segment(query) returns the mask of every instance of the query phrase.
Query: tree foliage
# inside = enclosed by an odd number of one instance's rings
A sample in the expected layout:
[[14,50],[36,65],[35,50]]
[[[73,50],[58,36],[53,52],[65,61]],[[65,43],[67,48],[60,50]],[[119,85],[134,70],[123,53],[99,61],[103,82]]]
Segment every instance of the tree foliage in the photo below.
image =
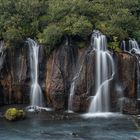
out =
[[58,43],[60,43],[63,36],[69,36],[73,37],[77,36],[84,40],[88,40],[91,33],[94,28],[101,30],[113,42],[113,36],[117,37],[118,42],[124,39],[129,37],[133,37],[140,41],[140,0],[96,0],[29,0],[0,0],[0,38],[5,40],[5,41],[10,43],[14,43],[18,41],[24,41],[28,37],[37,38],[40,43],[44,43],[47,46],[54,46]]

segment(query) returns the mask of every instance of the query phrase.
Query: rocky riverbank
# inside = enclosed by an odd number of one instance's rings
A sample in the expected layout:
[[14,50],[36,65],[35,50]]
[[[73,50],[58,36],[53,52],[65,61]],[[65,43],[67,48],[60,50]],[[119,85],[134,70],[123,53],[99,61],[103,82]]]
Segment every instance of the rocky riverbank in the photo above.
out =
[[12,108],[16,108],[21,110],[21,109],[25,111],[25,119],[29,119],[44,120],[73,120],[80,119],[80,118],[79,114],[75,113],[69,113],[65,111],[66,112],[62,111],[55,111],[51,110],[49,111],[41,110],[37,112],[29,112],[26,110],[26,106],[24,105],[8,105],[6,106],[0,107],[0,118],[5,120],[4,117],[4,115],[7,109]]

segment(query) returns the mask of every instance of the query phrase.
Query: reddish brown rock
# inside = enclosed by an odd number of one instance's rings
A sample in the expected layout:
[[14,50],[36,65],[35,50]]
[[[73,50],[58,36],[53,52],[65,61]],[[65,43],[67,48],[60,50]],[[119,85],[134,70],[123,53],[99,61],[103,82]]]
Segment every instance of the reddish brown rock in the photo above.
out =
[[48,105],[53,107],[56,109],[62,109],[67,108],[68,99],[71,81],[73,77],[77,59],[77,49],[69,46],[61,46],[61,47],[53,52],[49,59],[47,63],[46,70],[47,68],[46,83],[46,96],[48,101]]
[[117,67],[118,73],[118,77],[119,81],[123,88],[123,92],[125,97],[134,98],[136,98],[137,94],[136,93],[136,69],[137,67],[136,58],[130,54],[126,53],[119,53],[118,56],[118,63]]
[[[65,46],[61,46],[52,52],[48,59],[43,48],[39,57],[39,82],[42,88],[43,93],[45,98],[45,102],[48,106],[52,107],[57,110],[66,110],[68,107],[68,100],[70,92],[71,84],[75,75],[78,74],[78,78],[76,78],[75,85],[75,95],[73,99],[73,110],[77,112],[86,112],[90,104],[91,99],[90,97],[95,95],[95,67],[96,69],[95,62],[95,52],[87,51],[87,48],[81,49],[78,50],[76,47],[70,45]],[[17,48],[7,51],[6,59],[4,63],[4,66],[1,72],[0,83],[0,105],[7,104],[20,103],[25,103],[29,104],[30,82],[30,74],[28,54],[28,49],[23,48]],[[121,88],[121,92],[125,97],[136,100],[137,95],[136,94],[136,59],[134,56],[127,53],[115,53],[116,67],[116,74],[114,79],[111,83],[111,97],[112,107],[115,112],[116,108],[119,91],[115,88],[119,85]]]
[[0,98],[1,96],[0,104],[5,104],[24,103],[22,88],[22,85],[25,85],[25,81],[27,78],[27,66],[26,61],[27,63],[26,54],[26,53],[23,47],[21,45],[21,49],[20,47],[11,48],[6,50],[6,56],[4,62],[3,67],[1,71],[0,86],[1,86],[0,91]]

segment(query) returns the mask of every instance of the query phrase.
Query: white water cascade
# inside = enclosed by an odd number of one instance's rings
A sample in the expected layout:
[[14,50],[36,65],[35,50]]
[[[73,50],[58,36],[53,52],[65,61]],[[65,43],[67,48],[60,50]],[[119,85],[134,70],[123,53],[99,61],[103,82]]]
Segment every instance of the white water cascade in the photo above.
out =
[[96,53],[96,65],[95,63],[96,71],[95,83],[96,85],[96,93],[91,102],[88,113],[92,113],[109,112],[110,110],[110,93],[109,89],[111,80],[113,80],[115,72],[114,67],[114,62],[112,57],[110,53],[107,49],[107,43],[106,36],[101,34],[99,31],[94,31],[91,40],[92,49],[94,49]]
[[129,42],[129,52],[135,52],[136,54],[140,54],[140,49],[138,44],[136,40],[134,39],[130,39]]
[[70,92],[68,104],[68,112],[71,113],[73,109],[73,101],[75,93],[75,90],[76,82],[78,79],[82,70],[83,66],[83,64],[82,64],[79,70],[74,77],[70,88]]
[[2,69],[4,60],[5,59],[5,55],[4,50],[5,50],[4,46],[4,42],[2,40],[0,43],[0,71]]
[[121,43],[121,49],[122,51],[126,51],[126,43],[124,39]]
[[139,49],[139,46],[136,40],[134,39],[130,39],[129,42],[129,47],[130,51],[132,49]]
[[41,107],[43,106],[42,95],[42,91],[40,86],[38,82],[38,61],[39,49],[39,45],[33,40],[29,38],[28,37],[27,42],[29,46],[30,63],[31,83],[31,87],[30,100],[31,106],[37,106]]

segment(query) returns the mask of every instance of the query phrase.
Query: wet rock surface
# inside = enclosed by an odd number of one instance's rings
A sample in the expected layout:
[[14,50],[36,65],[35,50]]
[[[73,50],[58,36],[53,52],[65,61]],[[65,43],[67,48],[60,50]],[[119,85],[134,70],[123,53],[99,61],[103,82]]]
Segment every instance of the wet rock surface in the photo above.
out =
[[[134,107],[133,109],[125,106],[126,104],[123,104],[122,106],[123,99],[130,99],[128,100],[132,102],[130,104],[130,102],[126,105],[128,106],[132,106],[132,104],[136,104],[137,96],[137,85],[136,81],[137,77],[136,73],[137,67],[137,62],[135,56],[134,56],[131,54],[126,52],[124,53],[118,53],[114,54],[114,60],[116,65],[115,66],[116,73],[113,82],[112,80],[111,93],[111,101],[112,111],[114,112],[119,111],[124,108],[124,110],[128,110],[123,112],[129,114],[129,112],[133,114],[132,111],[132,109],[134,113]],[[135,106],[136,107],[135,109],[137,110],[137,107]],[[136,110],[135,114],[137,112]]]
[[[6,56],[4,60],[3,66],[0,72],[0,105],[17,104],[29,104],[30,96],[30,80],[29,53],[29,47],[24,44],[19,44],[19,46],[15,46],[14,48],[7,48],[5,52],[4,52]],[[40,49],[39,63],[44,65],[40,65],[39,68],[42,73],[40,73],[39,80],[42,87],[42,91],[44,89],[44,85],[41,83],[44,83],[44,79],[43,79],[45,76],[46,67],[43,66],[46,65],[46,60],[45,51],[44,51],[41,46]]]
[[26,85],[25,87],[25,82],[28,76],[27,75],[27,62],[26,55],[27,53],[25,48],[21,46],[22,47],[18,47],[7,49],[5,53],[6,53],[6,56],[4,62],[3,67],[1,71],[0,86],[1,87],[0,89],[1,95],[0,93],[1,99],[0,104],[9,104],[18,103],[22,103],[26,102],[24,97],[25,93],[24,95],[22,89],[23,85],[25,90]]
[[133,99],[126,98],[123,100],[122,109],[122,113],[126,114],[137,115],[139,113],[138,108],[138,104],[137,100]]
[[[79,73],[77,80],[76,78],[75,95],[73,101],[73,111],[80,112],[86,112],[88,109],[91,100],[91,96],[95,96],[95,76],[96,78],[95,71],[95,56],[96,56],[94,52],[91,53],[86,50],[88,48],[78,49],[74,46],[70,45],[63,45],[54,50],[52,54],[48,57],[42,45],[40,48],[39,59],[39,82],[41,86],[43,92],[44,100],[44,105],[50,107],[51,107],[55,110],[67,110],[68,106],[68,100],[70,92],[71,84],[75,75]],[[30,73],[28,51],[28,47],[23,45],[6,50],[6,55],[0,77],[0,105],[13,104],[29,104],[30,92]],[[126,53],[115,53],[114,58],[116,66],[116,74],[114,79],[111,83],[110,89],[111,91],[111,105],[112,111],[117,111],[118,98],[125,97],[133,99],[134,103],[137,97],[137,66],[136,59],[133,55]]]
[[47,63],[46,70],[47,68],[46,85],[46,96],[48,100],[48,105],[58,110],[67,108],[68,100],[69,93],[70,87],[71,82],[74,75],[74,71],[77,63],[77,51],[76,46],[74,49],[74,46],[64,45],[65,46],[60,46],[60,48],[54,51],[50,57]]
[[0,108],[0,118],[3,119],[4,119],[5,115],[5,113],[8,109],[12,109],[23,110],[25,112],[26,116],[26,118],[24,119],[31,120],[29,119],[33,120],[31,119],[40,120],[73,120],[80,119],[80,118],[79,114],[73,113],[68,113],[67,111],[63,112],[65,111],[55,111],[52,109],[51,111],[51,109],[48,111],[43,110],[43,109],[38,111],[32,112],[28,112],[26,109],[27,105],[20,105],[16,104],[14,105],[8,105],[1,107]]
[[129,54],[125,53],[120,53],[118,56],[118,66],[117,64],[118,70],[117,68],[118,72],[118,77],[120,84],[121,86],[122,84],[124,96],[130,98],[135,98],[137,96],[136,91],[136,63],[137,65],[136,60],[137,59],[133,56]]

